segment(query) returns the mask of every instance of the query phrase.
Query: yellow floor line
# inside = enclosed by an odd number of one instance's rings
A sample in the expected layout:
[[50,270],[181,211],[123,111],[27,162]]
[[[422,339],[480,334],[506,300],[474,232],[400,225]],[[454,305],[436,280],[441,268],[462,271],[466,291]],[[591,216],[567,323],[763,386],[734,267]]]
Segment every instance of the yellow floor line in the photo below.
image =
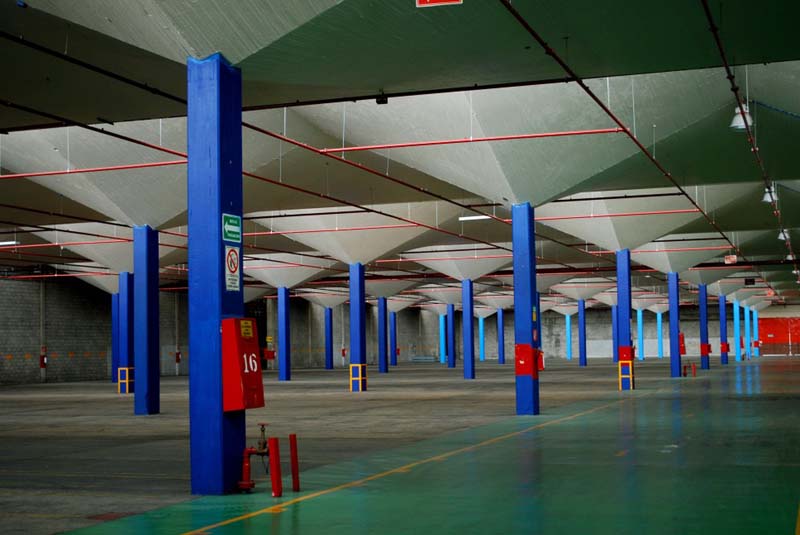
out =
[[361,485],[365,483],[399,473],[404,473],[418,466],[438,461],[442,461],[459,454],[470,451],[503,441],[544,427],[561,423],[628,401],[630,399],[623,399],[608,403],[577,413],[538,424],[520,430],[496,437],[468,446],[460,448],[421,460],[410,463],[406,465],[336,486],[299,497],[259,510],[206,526],[185,533],[182,535],[200,535],[211,530],[262,515],[282,512],[286,507],[332,493]]

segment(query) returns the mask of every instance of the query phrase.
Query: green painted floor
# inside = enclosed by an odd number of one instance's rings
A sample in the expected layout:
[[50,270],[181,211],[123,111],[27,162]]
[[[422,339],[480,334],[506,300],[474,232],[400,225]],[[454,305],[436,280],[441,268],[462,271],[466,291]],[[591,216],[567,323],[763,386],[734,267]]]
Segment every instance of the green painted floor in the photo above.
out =
[[365,533],[396,534],[422,533],[629,534],[797,534],[800,470],[800,359],[765,359],[705,372],[701,377],[658,381],[632,393],[609,392],[605,399],[564,406],[535,417],[517,417],[355,460],[302,472],[303,492],[273,499],[262,482],[260,491],[249,495],[205,497],[85,529],[78,533],[181,533],[195,530],[209,533],[342,534]]

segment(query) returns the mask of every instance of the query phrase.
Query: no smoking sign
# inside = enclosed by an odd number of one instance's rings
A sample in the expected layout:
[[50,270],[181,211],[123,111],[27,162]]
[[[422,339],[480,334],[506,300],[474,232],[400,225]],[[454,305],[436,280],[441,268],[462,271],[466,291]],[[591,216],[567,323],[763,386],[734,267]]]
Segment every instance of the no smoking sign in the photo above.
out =
[[224,260],[225,268],[225,283],[226,291],[240,291],[240,260],[239,247],[225,245],[225,252]]

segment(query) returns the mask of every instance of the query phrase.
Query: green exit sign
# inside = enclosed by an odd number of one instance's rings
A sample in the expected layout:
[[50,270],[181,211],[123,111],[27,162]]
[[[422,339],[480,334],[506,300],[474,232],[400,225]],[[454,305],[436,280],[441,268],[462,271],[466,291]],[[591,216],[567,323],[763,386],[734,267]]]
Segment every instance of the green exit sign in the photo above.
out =
[[242,239],[242,220],[240,216],[222,213],[222,236],[224,241],[241,243]]

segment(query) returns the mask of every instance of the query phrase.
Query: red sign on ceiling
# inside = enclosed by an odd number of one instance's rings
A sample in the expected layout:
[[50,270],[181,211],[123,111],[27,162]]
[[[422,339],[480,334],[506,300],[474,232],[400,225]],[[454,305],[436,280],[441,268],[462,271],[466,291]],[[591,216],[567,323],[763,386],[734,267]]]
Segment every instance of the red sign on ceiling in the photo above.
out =
[[462,4],[464,0],[416,0],[416,7],[429,7],[445,5]]

